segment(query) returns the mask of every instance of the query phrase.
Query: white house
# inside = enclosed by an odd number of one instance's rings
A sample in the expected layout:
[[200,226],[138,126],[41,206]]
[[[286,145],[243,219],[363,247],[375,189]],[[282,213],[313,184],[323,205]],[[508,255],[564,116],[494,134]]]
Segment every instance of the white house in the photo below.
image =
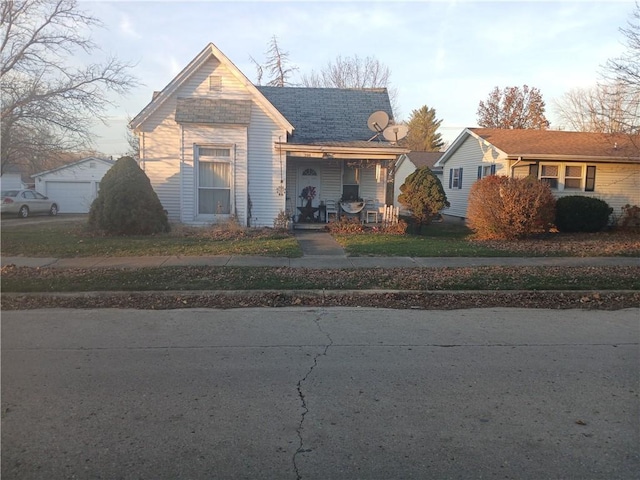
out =
[[349,196],[384,200],[388,165],[407,150],[374,135],[368,127],[368,119],[373,112],[383,111],[392,118],[391,107],[386,89],[334,89],[255,86],[216,46],[209,44],[162,90],[154,94],[152,100],[130,123],[140,142],[140,163],[170,218],[189,224],[216,223],[234,217],[243,225],[272,226],[280,211],[285,211],[296,220],[305,219],[306,200],[301,198],[302,192],[315,191],[310,207],[315,214],[322,206]]
[[393,202],[401,211],[404,207],[397,201],[400,194],[400,188],[408,176],[418,169],[424,167],[428,167],[442,182],[442,169],[434,166],[444,153],[442,152],[411,151],[409,153],[401,155],[395,166],[394,177],[394,195]]
[[470,187],[477,179],[494,174],[515,177],[524,177],[532,175],[541,180],[548,182],[555,196],[580,195],[596,197],[606,201],[617,215],[625,204],[640,205],[640,137],[627,135],[543,130],[520,130],[476,128],[466,128],[456,139],[435,165],[443,168],[443,186],[451,205],[445,214],[462,218],[466,217]]
[[56,201],[60,213],[88,213],[92,202],[96,198],[102,178],[115,162],[112,160],[93,157],[88,157],[72,163],[61,166],[57,168],[32,175],[34,179],[36,191]]

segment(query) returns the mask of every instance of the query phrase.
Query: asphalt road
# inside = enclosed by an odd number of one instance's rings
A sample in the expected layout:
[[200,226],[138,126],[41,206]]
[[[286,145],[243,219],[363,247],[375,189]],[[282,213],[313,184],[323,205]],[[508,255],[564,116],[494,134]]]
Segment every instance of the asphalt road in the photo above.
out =
[[600,311],[499,309],[436,311],[288,308],[271,309],[139,311],[129,310],[54,310],[2,312],[2,479],[392,479],[637,479],[639,474],[639,310]]

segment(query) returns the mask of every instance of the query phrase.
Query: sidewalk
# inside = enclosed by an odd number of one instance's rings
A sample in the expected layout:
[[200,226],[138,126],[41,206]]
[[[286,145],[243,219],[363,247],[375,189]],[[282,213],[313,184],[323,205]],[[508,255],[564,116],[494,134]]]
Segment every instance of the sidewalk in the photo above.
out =
[[139,257],[89,257],[63,258],[1,257],[1,266],[11,265],[36,268],[50,267],[55,268],[136,268],[182,266],[261,267],[285,267],[319,269],[396,268],[414,268],[418,267],[437,268],[449,267],[456,268],[486,266],[547,266],[551,267],[564,266],[571,267],[640,266],[640,258],[630,257],[348,257],[344,255],[316,255],[297,258],[248,256],[161,256]]

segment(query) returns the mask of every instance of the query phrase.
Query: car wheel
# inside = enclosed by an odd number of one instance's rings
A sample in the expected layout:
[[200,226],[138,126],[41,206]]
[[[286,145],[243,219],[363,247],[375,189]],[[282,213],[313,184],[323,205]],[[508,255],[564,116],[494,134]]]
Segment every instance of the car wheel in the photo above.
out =
[[27,218],[29,215],[29,208],[25,205],[24,205],[19,209],[18,216],[21,218]]
[[51,207],[49,214],[52,216],[56,216],[58,212],[58,208],[56,204],[53,204]]

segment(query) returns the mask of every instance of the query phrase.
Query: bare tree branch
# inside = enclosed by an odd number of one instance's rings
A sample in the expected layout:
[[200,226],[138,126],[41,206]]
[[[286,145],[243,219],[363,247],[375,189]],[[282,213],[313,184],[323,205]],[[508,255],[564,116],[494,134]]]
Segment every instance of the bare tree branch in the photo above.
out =
[[76,0],[6,0],[0,8],[0,53],[1,127],[2,141],[0,152],[2,169],[13,164],[25,164],[32,171],[49,156],[56,157],[66,150],[88,149],[92,142],[91,128],[95,121],[106,121],[105,109],[112,105],[111,94],[124,95],[138,83],[128,71],[132,66],[111,57],[101,64],[95,63],[79,68],[70,65],[68,59],[79,52],[94,52],[97,48],[90,37],[83,34],[92,28],[102,26],[101,22],[79,10]]

